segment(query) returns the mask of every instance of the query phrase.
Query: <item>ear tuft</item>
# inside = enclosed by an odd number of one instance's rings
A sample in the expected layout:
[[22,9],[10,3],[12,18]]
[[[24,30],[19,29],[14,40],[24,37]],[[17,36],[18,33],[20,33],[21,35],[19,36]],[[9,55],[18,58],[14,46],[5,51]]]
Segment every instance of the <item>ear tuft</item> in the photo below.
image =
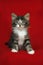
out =
[[24,15],[24,17],[28,22],[30,19],[30,13],[28,13]]
[[15,20],[17,16],[15,13],[11,13],[11,16],[12,20]]

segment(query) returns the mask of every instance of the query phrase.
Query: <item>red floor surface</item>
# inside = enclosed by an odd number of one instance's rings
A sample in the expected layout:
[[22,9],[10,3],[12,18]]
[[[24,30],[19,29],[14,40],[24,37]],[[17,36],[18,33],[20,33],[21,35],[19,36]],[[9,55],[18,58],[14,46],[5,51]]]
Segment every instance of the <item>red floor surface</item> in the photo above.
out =
[[[3,0],[0,0],[0,65],[43,65],[43,0],[20,0],[22,1],[18,0],[5,0],[7,1]],[[6,45],[5,47],[5,41],[6,43],[9,39],[11,34],[11,14],[12,12],[16,13],[18,15],[23,15],[27,13],[28,11],[30,14],[30,29],[29,27],[28,31],[30,34],[30,36],[31,44],[34,50],[36,51],[34,55],[30,55],[25,52],[26,51],[21,51],[17,53],[11,53],[9,49],[9,47],[8,49]]]

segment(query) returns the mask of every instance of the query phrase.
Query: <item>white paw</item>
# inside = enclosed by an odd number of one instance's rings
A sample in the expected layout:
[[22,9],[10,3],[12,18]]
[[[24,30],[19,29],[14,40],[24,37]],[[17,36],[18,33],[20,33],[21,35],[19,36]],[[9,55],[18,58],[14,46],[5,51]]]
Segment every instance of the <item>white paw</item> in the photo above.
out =
[[19,52],[15,49],[12,49],[11,52]]
[[28,54],[34,54],[35,52],[33,49],[32,51],[28,51]]

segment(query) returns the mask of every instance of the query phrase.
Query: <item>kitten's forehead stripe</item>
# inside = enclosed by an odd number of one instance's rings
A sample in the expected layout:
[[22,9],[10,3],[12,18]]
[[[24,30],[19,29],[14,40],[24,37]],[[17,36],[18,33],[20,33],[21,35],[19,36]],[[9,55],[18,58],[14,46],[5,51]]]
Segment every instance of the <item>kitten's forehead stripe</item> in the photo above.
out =
[[19,19],[19,23],[22,23],[22,21],[23,20]]
[[15,19],[19,20],[19,19],[23,20],[25,18],[23,16],[19,16]]

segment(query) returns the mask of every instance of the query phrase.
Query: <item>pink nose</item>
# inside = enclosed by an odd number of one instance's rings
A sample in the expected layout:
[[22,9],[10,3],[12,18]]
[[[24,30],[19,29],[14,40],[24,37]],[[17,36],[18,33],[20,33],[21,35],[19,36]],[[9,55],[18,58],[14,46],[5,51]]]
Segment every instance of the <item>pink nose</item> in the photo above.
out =
[[20,27],[18,28],[21,30],[24,28]]

